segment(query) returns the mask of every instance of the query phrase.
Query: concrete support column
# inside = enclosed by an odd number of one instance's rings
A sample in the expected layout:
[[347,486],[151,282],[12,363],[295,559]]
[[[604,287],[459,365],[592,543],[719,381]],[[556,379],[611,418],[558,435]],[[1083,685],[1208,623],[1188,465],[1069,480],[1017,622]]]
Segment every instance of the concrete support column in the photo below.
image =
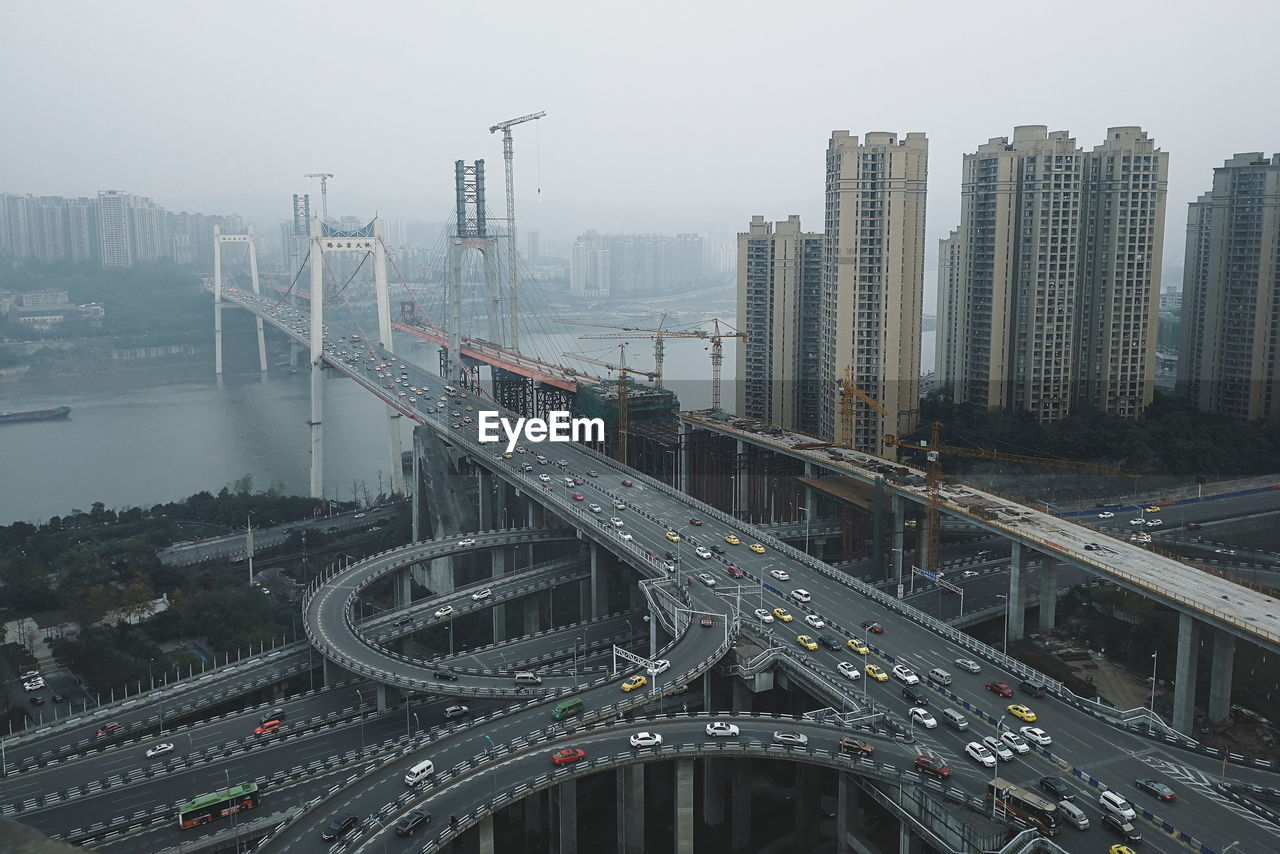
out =
[[328,658],[322,659],[323,665],[323,682],[326,687],[332,686],[336,684],[347,680],[351,678],[352,674],[340,666],[332,662]]
[[309,343],[310,347],[310,395],[311,399],[310,494],[312,498],[323,498],[323,384],[323,256],[321,248],[319,219],[311,222],[310,301]]
[[1187,735],[1192,735],[1194,727],[1194,706],[1195,700],[1200,628],[1199,624],[1191,614],[1183,612],[1179,614],[1179,627],[1176,662],[1173,719],[1173,729]]
[[497,643],[507,640],[506,627],[506,614],[507,612],[505,603],[498,603],[491,608],[492,618],[493,640]]
[[797,763],[795,767],[797,780],[797,794],[795,798],[795,818],[797,851],[811,851],[818,843],[818,832],[821,819],[820,802],[821,792],[819,767],[804,763]]
[[837,810],[836,817],[836,845],[835,854],[852,854],[856,849],[851,843],[850,834],[851,828],[859,825],[858,818],[860,791],[852,776],[846,772],[838,772]]
[[1229,716],[1231,699],[1235,643],[1235,637],[1221,629],[1215,629],[1212,653],[1212,666],[1210,670],[1209,718],[1212,723],[1223,723]]
[[751,777],[749,773],[752,759],[734,759],[731,764],[733,783],[731,795],[731,819],[729,833],[730,851],[734,854],[753,854],[755,849],[752,844],[751,831]]
[[645,848],[644,774],[645,770],[643,763],[619,768],[616,772],[616,789],[617,793],[616,820],[618,832],[618,854],[644,854]]
[[694,761],[690,759],[678,759],[675,763],[674,829],[675,837],[675,854],[694,854],[694,806],[693,801]]
[[604,558],[598,544],[591,542],[589,546],[590,574],[590,619],[598,619],[608,611],[608,591]]
[[1041,632],[1046,632],[1054,628],[1056,624],[1056,614],[1059,560],[1055,557],[1047,554],[1042,556],[1039,614],[1039,628]]
[[722,825],[725,819],[726,803],[726,790],[728,778],[726,763],[731,760],[713,759],[703,759],[703,815],[705,823],[712,828]]
[[592,616],[592,604],[594,600],[594,587],[589,578],[578,581],[579,601],[579,620],[589,620]]
[[895,584],[903,584],[904,574],[904,533],[903,524],[905,520],[905,500],[901,495],[893,494],[890,501],[893,535],[893,543],[891,557],[892,563],[891,571]]
[[477,467],[477,503],[478,511],[477,530],[484,531],[491,530],[494,526],[492,522],[493,499],[492,490],[493,479],[487,470]]
[[910,826],[906,821],[901,821],[900,826],[898,854],[919,854],[922,850],[922,843],[920,837],[912,832]]
[[530,596],[525,598],[524,603],[524,634],[528,635],[537,632],[540,627],[540,608],[538,600],[535,596]]
[[409,566],[396,571],[393,581],[393,598],[394,606],[398,608],[411,604],[411,572]]
[[383,684],[376,684],[377,711],[382,712],[399,705],[400,699],[400,691],[396,687]]
[[421,541],[421,520],[425,507],[420,498],[423,493],[423,474],[418,441],[417,428],[415,428],[413,438],[411,442],[412,454],[412,465],[413,489],[411,503],[411,532],[412,542],[416,543]]
[[577,854],[577,831],[576,808],[577,804],[576,779],[570,778],[550,790],[556,808],[554,818],[557,825],[557,830],[553,837],[554,850],[559,854]]
[[749,518],[749,499],[746,452],[748,448],[743,440],[736,440],[736,449],[734,465],[733,498],[733,509],[735,517],[744,519]]
[[1022,576],[1027,567],[1030,550],[1017,541],[1012,544],[1007,603],[1007,639],[1011,641],[1023,639],[1025,631],[1025,587],[1022,582]]
[[493,819],[491,815],[485,817],[478,823],[479,841],[479,850],[480,854],[495,854],[494,841]]
[[508,572],[507,565],[507,547],[498,547],[490,550],[491,566],[491,574],[495,581]]

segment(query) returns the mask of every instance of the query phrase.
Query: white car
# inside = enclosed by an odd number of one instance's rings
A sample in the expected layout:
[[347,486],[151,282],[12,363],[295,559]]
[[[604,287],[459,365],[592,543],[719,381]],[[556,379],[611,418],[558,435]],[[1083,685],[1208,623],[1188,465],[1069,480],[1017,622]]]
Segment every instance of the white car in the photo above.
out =
[[790,577],[788,573],[784,571],[775,569],[769,572],[770,576],[779,581],[786,581],[790,579]]
[[1162,519],[1152,519],[1146,521],[1146,527],[1150,528],[1159,527],[1163,525]]
[[448,616],[452,614],[454,610],[452,606],[444,606],[436,611],[434,614],[435,618],[440,618]]
[[615,510],[624,510],[626,506],[623,502],[619,501],[615,501],[613,505]]
[[1098,514],[1096,518],[1103,519],[1109,519],[1114,518],[1114,513],[1110,511],[1105,511]]
[[702,559],[709,559],[712,557],[712,553],[706,548],[702,546],[695,547],[695,554]]
[[636,748],[662,746],[663,740],[660,734],[648,732],[640,732],[631,736],[629,740],[631,747]]
[[1014,757],[1013,753],[1005,743],[993,736],[985,736],[982,740],[983,745],[997,757],[1000,761],[1012,761]]
[[593,513],[598,514],[602,512],[602,509],[600,505],[593,503],[587,505],[589,511]]
[[893,676],[902,682],[907,685],[915,685],[919,683],[919,677],[910,669],[904,665],[898,664],[893,667],[892,672]]
[[543,474],[539,474],[538,479],[545,483],[550,483],[550,477],[545,473]]
[[146,758],[151,758],[171,752],[174,748],[173,743],[162,743],[154,746],[146,751]]
[[914,721],[918,722],[928,729],[936,728],[938,724],[936,720],[927,709],[920,707],[912,707],[909,711],[909,718]]
[[804,622],[812,627],[818,629],[824,628],[827,624],[821,618],[813,614],[805,615]]
[[770,623],[774,622],[774,617],[767,609],[759,608],[754,611],[755,616],[763,623]]
[[647,669],[650,675],[657,675],[662,673],[669,669],[671,665],[669,660],[662,659],[654,660],[654,666]]
[[840,662],[837,666],[838,671],[848,679],[856,681],[862,676],[859,667],[854,662]]
[[614,527],[619,528],[623,527],[625,523],[620,518],[616,517],[611,517],[610,522]]
[[472,594],[471,598],[475,601],[480,601],[492,597],[492,592],[490,588],[485,588]]
[[803,589],[795,589],[790,593],[791,598],[798,602],[807,603],[811,601],[812,597],[808,591]]
[[1146,520],[1143,518],[1136,518],[1128,520],[1131,526],[1143,526],[1146,524]]
[[1025,754],[1029,752],[1030,748],[1028,744],[1017,734],[1012,731],[1006,730],[1000,734],[1001,741],[1017,754]]
[[1052,739],[1045,731],[1038,727],[1026,726],[1022,726],[1019,731],[1022,737],[1028,741],[1032,742],[1039,746],[1044,747],[1048,746],[1052,744]]
[[622,531],[618,533],[620,537],[623,541],[629,542],[633,541],[633,536],[630,532]]
[[969,742],[965,748],[965,752],[976,761],[986,767],[995,767],[997,763],[995,756],[990,753],[983,745],[977,742]]
[[963,658],[961,659],[956,659],[954,663],[957,668],[961,669],[973,674],[979,673],[981,669],[980,665],[976,662],[970,659]]
[[707,724],[705,732],[708,736],[717,737],[735,737],[739,735],[739,726],[725,722],[713,722]]
[[473,538],[466,538],[458,541],[458,547],[462,548],[474,546],[476,544],[476,540]]

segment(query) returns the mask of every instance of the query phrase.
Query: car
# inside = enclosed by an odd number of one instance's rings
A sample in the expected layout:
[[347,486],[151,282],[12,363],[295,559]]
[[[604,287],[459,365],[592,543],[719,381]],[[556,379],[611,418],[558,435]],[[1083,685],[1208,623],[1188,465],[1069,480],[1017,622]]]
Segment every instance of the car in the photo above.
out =
[[805,615],[804,622],[816,629],[824,628],[827,624],[821,618],[814,614]]
[[862,628],[872,633],[880,634],[884,632],[884,628],[877,621],[871,620],[864,620],[861,624]]
[[42,696],[34,695],[29,698],[29,702],[33,705],[43,705],[45,701]]
[[439,618],[446,617],[452,614],[454,610],[452,606],[447,605],[434,611],[434,617]]
[[986,690],[1001,697],[1012,697],[1014,692],[1010,686],[1002,682],[987,682],[985,685]]
[[580,486],[585,484],[585,481],[579,477],[575,477],[572,479],[575,486]]
[[489,588],[485,588],[472,594],[471,598],[475,601],[481,601],[492,597],[492,590]]
[[929,705],[928,698],[921,692],[919,688],[909,685],[903,687],[901,692],[904,699],[908,701],[911,705],[924,707]]
[[762,545],[758,543],[754,543],[749,546],[750,551],[754,553],[760,554],[764,554],[766,551]]
[[598,472],[594,470],[588,470],[587,473],[588,476],[594,478],[598,478],[599,476]]
[[1074,801],[1075,797],[1074,792],[1068,784],[1062,778],[1054,776],[1047,776],[1041,778],[1039,782],[1039,788],[1052,796],[1055,800],[1064,801]]
[[616,510],[624,510],[626,507],[625,503],[620,501],[615,501],[613,504],[613,508]]
[[898,664],[893,667],[892,672],[893,676],[907,685],[915,685],[919,683],[919,677],[909,668],[902,664]]
[[552,759],[553,765],[558,766],[566,765],[574,763],[584,759],[586,755],[584,750],[580,748],[567,747],[556,751],[552,755]]
[[773,609],[773,613],[775,618],[782,622],[790,622],[794,619],[787,610],[781,607]]
[[367,513],[358,513],[353,516],[354,519],[362,519],[367,517]]
[[741,579],[745,577],[745,572],[738,567],[733,565],[726,566],[726,571],[729,576],[734,579]]
[[774,616],[766,609],[762,608],[754,609],[754,614],[761,623],[770,623],[774,622]]
[[1144,532],[1139,532],[1131,535],[1129,540],[1131,543],[1142,544],[1148,544],[1152,542],[1152,537]]
[[1024,726],[1019,729],[1019,732],[1024,739],[1042,747],[1046,747],[1052,744],[1052,739],[1043,729],[1036,727]]
[[573,500],[578,501],[583,501],[585,497],[581,493],[575,492],[571,496]]
[[1002,740],[992,736],[986,736],[981,739],[983,745],[1001,761],[1012,761],[1014,758],[1014,754]]
[[414,810],[407,813],[396,822],[394,829],[397,835],[403,837],[412,836],[415,831],[429,823],[431,819],[431,814],[421,810]]
[[647,672],[651,675],[657,675],[662,673],[669,669],[671,665],[670,661],[665,659],[657,659],[653,661],[654,666],[647,668]]
[[996,757],[987,750],[985,746],[978,742],[969,742],[965,748],[965,752],[973,759],[985,767],[995,767],[997,763]]
[[726,554],[726,550],[722,547],[717,544],[712,543],[709,547],[712,552],[718,555],[722,555]]
[[778,570],[770,570],[769,575],[775,579],[781,581],[786,581],[790,579],[790,577],[788,573],[782,570]]
[[1166,802],[1175,800],[1176,795],[1172,789],[1164,783],[1150,779],[1139,779],[1134,782],[1135,787],[1144,792],[1153,796],[1162,801]]
[[323,832],[321,838],[325,841],[331,841],[337,839],[356,827],[359,820],[357,815],[351,814],[346,814],[332,820],[328,826]]
[[414,624],[414,617],[410,615],[405,615],[395,620],[392,625],[395,627],[399,627]]
[[975,675],[981,671],[981,666],[976,662],[970,659],[964,658],[954,660],[954,665],[958,668]]
[[871,651],[865,642],[856,638],[852,638],[847,641],[847,647],[855,653],[866,656]]
[[963,580],[977,576],[981,574],[975,570],[966,570],[960,574]]
[[610,517],[610,522],[614,527],[619,528],[624,526],[624,521],[618,517]]
[[805,589],[796,589],[791,591],[790,597],[796,601],[803,603],[810,602],[812,598],[811,594]]
[[650,732],[638,732],[629,738],[630,746],[634,748],[649,747],[658,747],[662,745],[663,741],[661,734]]
[[679,557],[671,552],[668,549],[665,553],[665,558],[669,561],[678,564],[680,561]]
[[1027,706],[1020,704],[1007,705],[1007,711],[1014,716],[1028,723],[1033,722],[1037,719],[1035,713]]
[[929,730],[937,727],[937,721],[927,709],[920,707],[913,707],[909,709],[908,716],[910,720],[917,722]]
[[688,521],[691,525],[700,527],[704,524],[702,520],[695,518],[690,518]]
[[66,698],[62,695],[54,691],[51,696],[52,701],[56,704],[61,703],[66,701]]
[[674,531],[668,530],[665,535],[667,540],[674,543],[677,543],[681,541],[681,537],[678,533]]
[[1105,511],[1097,514],[1097,518],[1102,519],[1109,519],[1114,518],[1115,514],[1110,511]]
[[465,548],[473,546],[476,544],[476,540],[473,538],[467,538],[460,540],[457,544],[459,548]]
[[772,735],[772,739],[775,744],[779,744],[787,746],[807,746],[808,742],[808,737],[802,733],[791,731],[775,731]]
[[950,768],[941,758],[937,758],[929,755],[919,755],[914,761],[914,767],[920,771],[944,779],[950,777],[952,772]]
[[871,743],[849,736],[842,736],[837,743],[837,749],[844,753],[861,754],[867,756],[871,756],[874,752],[874,747]]
[[550,483],[550,476],[544,473],[538,475],[539,481],[546,483]]
[[622,531],[618,533],[620,537],[623,541],[631,542],[634,538],[632,534],[626,531]]
[[1163,525],[1162,519],[1152,519],[1146,521],[1146,527],[1150,528],[1159,527]]
[[1100,551],[1102,547],[1097,543],[1093,542],[1089,542],[1084,544],[1084,549],[1088,551]]
[[153,758],[173,751],[174,747],[173,743],[162,743],[154,746],[146,751],[146,758]]
[[566,459],[559,459],[555,462],[557,466],[562,468],[567,467],[568,463]]
[[254,735],[261,735],[281,729],[283,725],[283,721],[279,719],[273,719],[263,723],[254,730]]
[[726,534],[723,538],[725,542],[731,545],[740,545],[740,539],[736,535],[730,534]]
[[1146,523],[1146,519],[1139,517],[1137,518],[1129,519],[1129,526],[1144,526]]
[[644,675],[637,674],[624,681],[621,685],[621,689],[624,693],[628,693],[647,684],[648,680]]
[[598,514],[602,512],[602,509],[600,505],[594,503],[590,503],[586,506],[588,510],[593,513]]
[[443,710],[443,715],[446,720],[450,720],[463,717],[470,715],[470,708],[464,705],[450,705]]
[[840,649],[840,645],[838,641],[830,635],[822,634],[817,637],[820,646],[833,651],[837,651]]
[[703,572],[697,574],[698,580],[707,587],[716,587],[716,580],[708,573]]
[[1010,749],[1017,754],[1025,754],[1030,751],[1030,747],[1022,737],[1009,730],[1000,733],[1000,740]]
[[868,676],[880,682],[884,682],[888,680],[888,675],[879,666],[872,664],[865,665],[865,671]]
[[695,548],[695,554],[700,558],[705,560],[712,558],[712,552],[701,545]]
[[1103,812],[1100,823],[1124,837],[1127,842],[1135,845],[1141,842],[1141,834],[1131,822],[1120,816],[1110,812]]
[[676,567],[674,562],[669,560],[664,562],[664,567],[667,572],[674,572]]
[[1127,845],[1119,844],[1114,844],[1109,849],[1108,854],[1136,854],[1135,850]]
[[707,736],[716,737],[737,737],[740,731],[738,726],[725,722],[712,722],[707,724],[705,730]]
[[630,480],[625,479],[621,481],[621,485],[625,487],[632,487],[634,483]]
[[837,666],[837,670],[847,678],[854,681],[858,680],[861,676],[858,666],[852,662],[840,662]]
[[441,668],[434,671],[433,675],[435,679],[445,681],[458,681],[459,675],[451,668]]
[[1151,505],[1144,508],[1143,513],[1159,513],[1161,509],[1158,505]]
[[817,649],[818,645],[810,636],[801,634],[796,637],[796,642],[804,649],[812,651]]
[[509,452],[503,452],[501,456],[504,460],[508,460],[513,459],[513,454]]

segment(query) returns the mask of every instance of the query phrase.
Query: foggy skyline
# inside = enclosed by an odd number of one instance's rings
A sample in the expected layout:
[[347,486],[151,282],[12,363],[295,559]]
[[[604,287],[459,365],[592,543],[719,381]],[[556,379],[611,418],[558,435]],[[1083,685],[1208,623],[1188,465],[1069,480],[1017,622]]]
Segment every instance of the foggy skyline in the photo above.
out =
[[452,208],[452,161],[486,159],[490,211],[504,215],[501,142],[489,125],[541,109],[548,117],[514,128],[519,228],[541,230],[544,247],[555,248],[582,231],[701,231],[721,241],[744,229],[754,213],[775,221],[799,213],[807,230],[822,230],[824,152],[832,130],[925,132],[930,144],[928,247],[931,274],[936,242],[958,224],[961,155],[1023,123],[1068,131],[1087,149],[1101,142],[1108,125],[1140,125],[1171,156],[1165,267],[1181,267],[1187,204],[1211,185],[1212,169],[1238,151],[1280,152],[1280,114],[1267,106],[1280,63],[1269,41],[1280,19],[1274,5],[1235,1],[1209,8],[1187,4],[1082,3],[1065,10],[1020,9],[1015,20],[995,20],[965,5],[916,4],[908,10],[832,3],[647,5],[643,16],[584,3],[491,4],[481,9],[387,2],[358,13],[334,3],[224,3],[202,10],[144,1],[109,7],[81,2],[10,7],[0,44],[3,75],[0,191],[75,196],[113,188],[151,197],[168,209],[244,215],[265,231],[288,216],[290,194],[309,192],[318,211],[318,185],[303,173],[331,171],[329,213],[444,221]]

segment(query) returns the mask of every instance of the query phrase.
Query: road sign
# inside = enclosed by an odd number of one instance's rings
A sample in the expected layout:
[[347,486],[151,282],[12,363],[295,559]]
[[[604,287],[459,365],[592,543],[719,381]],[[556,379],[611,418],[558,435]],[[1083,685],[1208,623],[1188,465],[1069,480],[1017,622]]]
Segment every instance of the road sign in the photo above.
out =
[[904,594],[905,586],[900,582],[897,586],[897,598],[901,599]]

